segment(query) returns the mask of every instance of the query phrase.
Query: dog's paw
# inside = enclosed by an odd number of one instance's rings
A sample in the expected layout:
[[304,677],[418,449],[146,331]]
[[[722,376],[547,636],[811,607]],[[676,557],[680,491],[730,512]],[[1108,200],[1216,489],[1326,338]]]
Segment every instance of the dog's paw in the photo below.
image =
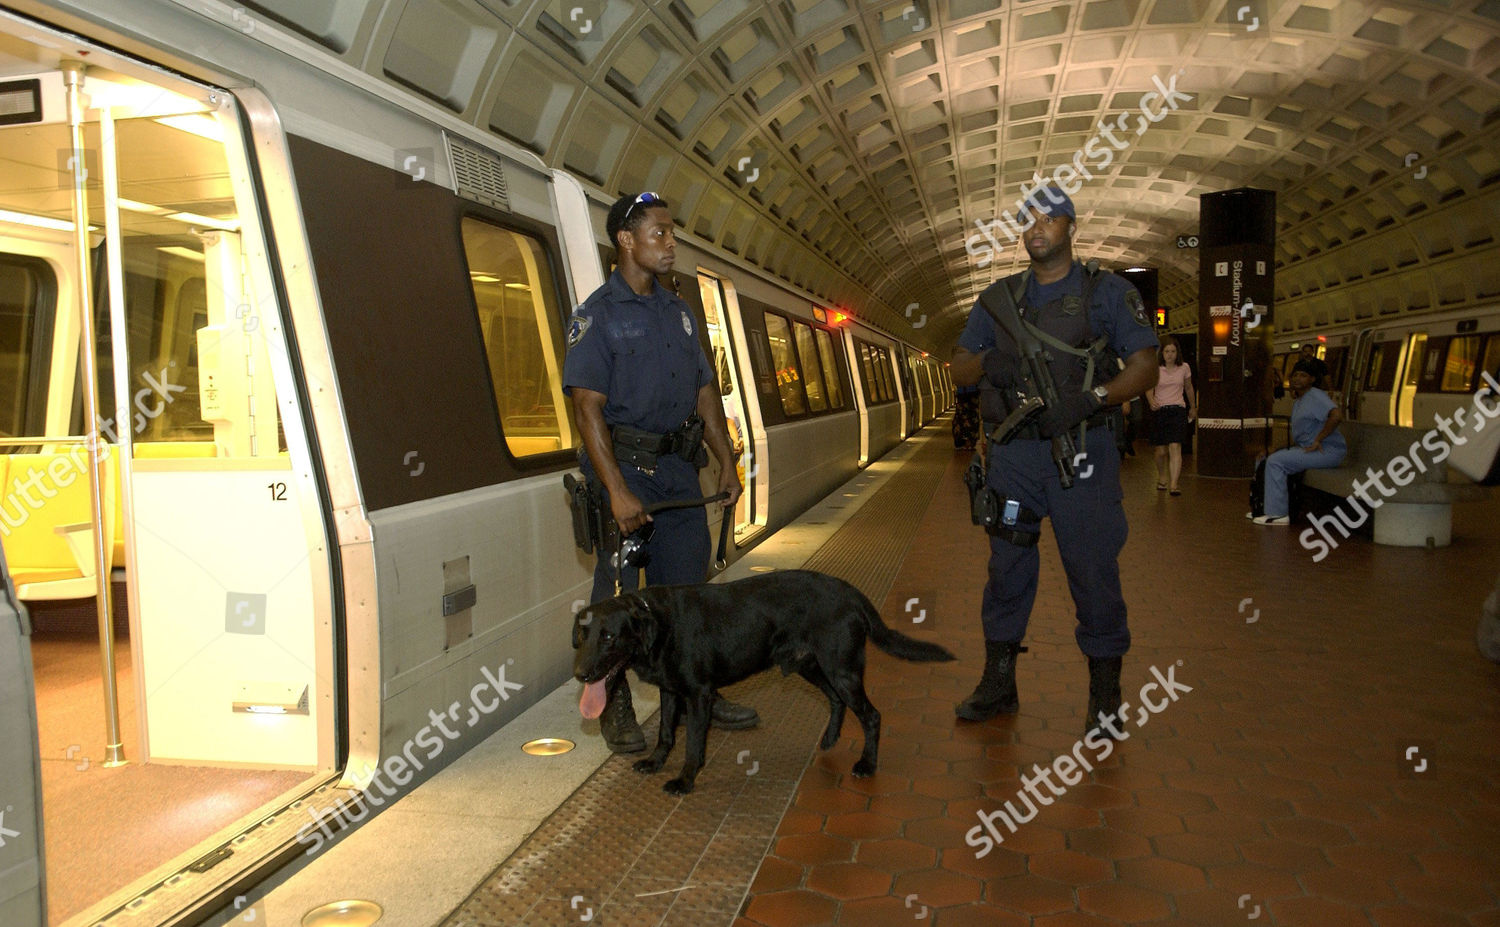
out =
[[671,795],[680,796],[688,794],[692,792],[694,788],[693,782],[683,777],[679,777],[669,781],[663,785],[663,791]]
[[664,761],[649,757],[648,758],[636,761],[631,767],[636,771],[645,774],[653,774],[659,771]]
[[873,775],[876,771],[876,763],[862,758],[853,767],[852,774],[854,778],[867,778]]

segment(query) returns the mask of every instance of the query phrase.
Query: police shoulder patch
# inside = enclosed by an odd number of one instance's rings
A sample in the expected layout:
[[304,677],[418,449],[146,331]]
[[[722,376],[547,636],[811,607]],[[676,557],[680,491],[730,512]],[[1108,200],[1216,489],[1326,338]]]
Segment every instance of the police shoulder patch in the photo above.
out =
[[578,343],[584,336],[592,324],[592,318],[581,314],[582,306],[575,310],[570,319],[567,336],[567,341],[570,348]]
[[1126,303],[1135,321],[1140,325],[1146,327],[1152,327],[1147,315],[1142,298],[1137,290],[1132,286],[1127,285],[1125,296]]

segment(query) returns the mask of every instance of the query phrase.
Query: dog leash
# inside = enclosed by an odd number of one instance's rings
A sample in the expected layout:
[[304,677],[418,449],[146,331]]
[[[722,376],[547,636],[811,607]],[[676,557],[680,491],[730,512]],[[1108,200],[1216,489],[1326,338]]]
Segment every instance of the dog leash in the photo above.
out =
[[[708,505],[728,498],[728,492],[721,492],[714,495],[692,500],[678,500],[656,503],[645,507],[644,511],[649,514],[668,509],[685,508]],[[722,515],[719,541],[715,563],[716,568],[722,569],[727,566],[727,549],[729,530],[733,514],[726,510]]]
[[[663,501],[643,506],[643,512],[648,515],[668,510],[706,506],[726,499],[730,496],[727,491],[696,499]],[[721,525],[719,542],[715,566],[722,570],[727,564],[727,543],[732,514],[727,511],[721,516]],[[621,562],[621,547],[623,539],[617,530],[616,535],[615,566],[615,595],[620,595],[622,590],[621,573],[623,566]]]

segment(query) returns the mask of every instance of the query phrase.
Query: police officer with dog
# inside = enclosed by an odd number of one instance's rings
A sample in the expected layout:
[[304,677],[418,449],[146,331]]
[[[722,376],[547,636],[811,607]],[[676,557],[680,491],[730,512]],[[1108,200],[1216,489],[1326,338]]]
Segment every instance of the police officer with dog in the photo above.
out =
[[1076,609],[1075,640],[1088,661],[1090,679],[1087,733],[1120,709],[1120,667],[1130,641],[1117,561],[1127,533],[1119,475],[1117,436],[1124,435],[1119,405],[1142,394],[1156,382],[1158,342],[1138,292],[1121,277],[1073,259],[1076,210],[1066,192],[1054,185],[1035,191],[1018,214],[1030,267],[987,288],[970,314],[951,364],[955,384],[979,384],[989,451],[987,465],[977,465],[971,482],[976,522],[986,524],[991,552],[981,607],[987,658],[978,688],[954,710],[960,718],[976,721],[1018,711],[1016,664],[1038,588],[1040,519],[1050,517]]
[[[687,304],[655,279],[671,270],[675,259],[674,224],[666,201],[652,192],[619,198],[608,214],[605,230],[617,250],[617,270],[571,314],[563,376],[564,391],[571,396],[583,443],[581,463],[591,494],[635,556],[619,558],[617,544],[599,542],[591,603],[614,596],[617,582],[627,591],[637,588],[639,572],[634,560],[643,556],[647,584],[694,584],[706,581],[711,554],[706,510],[702,505],[647,512],[655,504],[697,499],[701,495],[698,471],[706,463],[705,444],[720,463],[719,491],[727,520],[742,493],[714,373],[699,340],[697,324]],[[624,670],[612,679],[600,731],[614,752],[631,753],[645,749],[645,740],[636,720]],[[711,711],[714,724],[729,729],[752,727],[760,720],[753,709],[716,698]]]

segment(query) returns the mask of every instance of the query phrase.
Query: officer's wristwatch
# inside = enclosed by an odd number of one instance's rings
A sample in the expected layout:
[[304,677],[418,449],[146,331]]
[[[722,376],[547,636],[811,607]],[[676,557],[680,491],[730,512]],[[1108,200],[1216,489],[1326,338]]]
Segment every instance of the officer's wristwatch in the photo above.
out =
[[1107,387],[1103,385],[1099,385],[1092,389],[1092,393],[1098,400],[1101,406],[1108,406],[1108,392]]

